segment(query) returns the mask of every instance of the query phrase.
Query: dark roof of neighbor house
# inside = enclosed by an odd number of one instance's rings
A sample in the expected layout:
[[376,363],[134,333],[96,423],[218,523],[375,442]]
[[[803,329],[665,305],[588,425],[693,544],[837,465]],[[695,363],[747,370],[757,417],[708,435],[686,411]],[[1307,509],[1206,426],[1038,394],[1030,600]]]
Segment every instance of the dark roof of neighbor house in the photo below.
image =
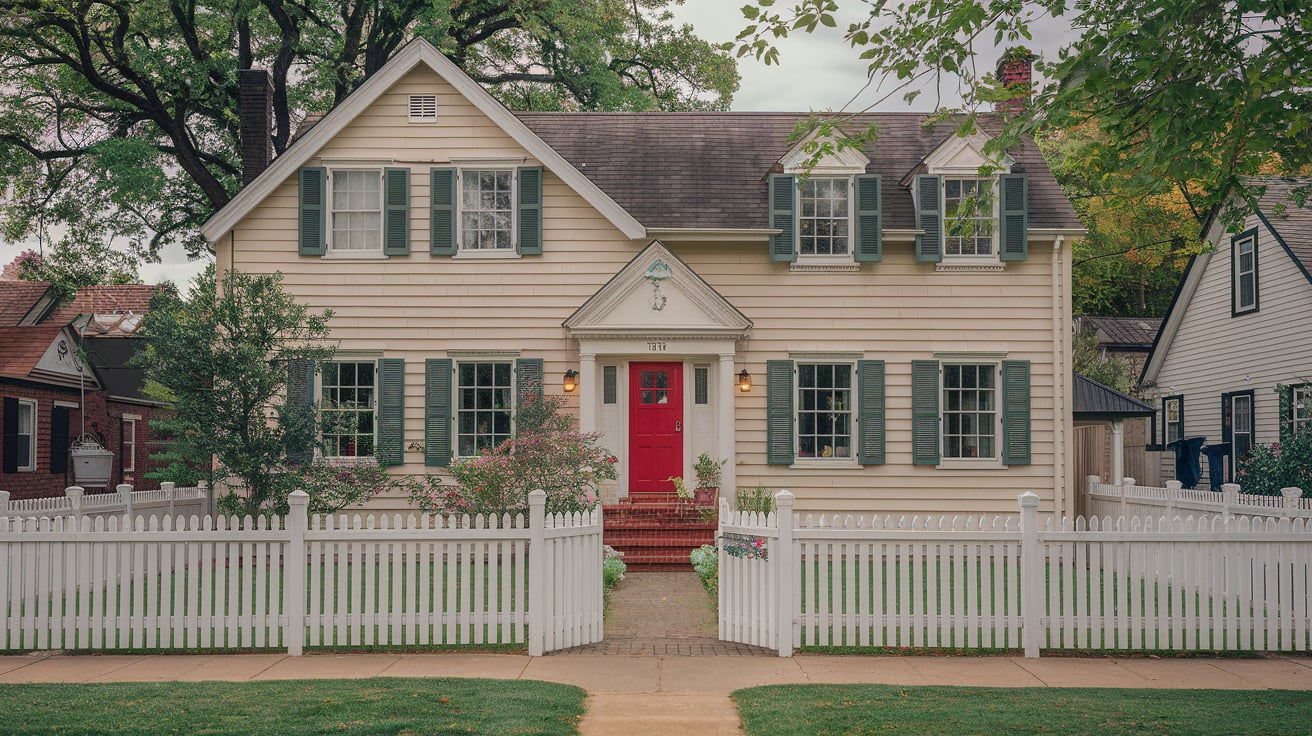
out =
[[[552,113],[516,112],[522,122],[647,228],[701,228],[712,229],[767,228],[767,174],[795,144],[790,138],[807,113],[717,112],[667,113]],[[866,173],[882,174],[885,229],[915,229],[911,190],[899,182],[920,167],[925,157],[956,132],[956,123],[947,121],[925,126],[925,113],[879,113],[856,117],[842,128],[855,133],[874,123],[879,127],[878,139],[863,150],[871,161]],[[1008,151],[1015,163],[1014,170],[1029,174],[1029,226],[1035,228],[1079,228],[1083,227],[1034,143],[1028,140]],[[984,133],[998,124],[989,115],[979,121]]]
[[1072,404],[1074,419],[1112,419],[1141,416],[1149,416],[1157,413],[1154,408],[1130,396],[1079,374],[1074,374]]
[[1305,275],[1312,281],[1312,201],[1302,208],[1290,200],[1291,191],[1296,188],[1312,186],[1312,178],[1270,177],[1253,178],[1252,183],[1267,187],[1255,206],[1259,215],[1278,237],[1285,248]]
[[1162,318],[1152,317],[1115,317],[1086,315],[1077,317],[1077,321],[1080,327],[1096,331],[1100,346],[1113,350],[1132,351],[1147,351],[1151,348],[1162,322]]

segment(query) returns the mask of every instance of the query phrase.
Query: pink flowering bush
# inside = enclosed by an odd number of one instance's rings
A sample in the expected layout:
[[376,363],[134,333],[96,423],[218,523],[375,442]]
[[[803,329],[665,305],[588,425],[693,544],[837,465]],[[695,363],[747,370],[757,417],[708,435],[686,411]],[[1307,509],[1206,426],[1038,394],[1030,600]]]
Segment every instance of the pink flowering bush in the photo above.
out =
[[1236,480],[1240,484],[1242,492],[1260,495],[1280,495],[1280,489],[1286,487],[1299,487],[1306,493],[1312,491],[1312,428],[1305,428],[1289,435],[1284,441],[1254,448],[1245,459],[1240,462]]
[[536,489],[546,491],[546,513],[569,513],[593,509],[599,501],[599,483],[615,479],[615,458],[598,445],[599,434],[573,430],[573,417],[560,412],[563,402],[559,397],[548,397],[524,404],[516,416],[517,434],[478,456],[458,459],[449,466],[454,487],[433,479],[412,489],[411,498],[424,511],[443,514],[512,513],[528,510],[528,493]]

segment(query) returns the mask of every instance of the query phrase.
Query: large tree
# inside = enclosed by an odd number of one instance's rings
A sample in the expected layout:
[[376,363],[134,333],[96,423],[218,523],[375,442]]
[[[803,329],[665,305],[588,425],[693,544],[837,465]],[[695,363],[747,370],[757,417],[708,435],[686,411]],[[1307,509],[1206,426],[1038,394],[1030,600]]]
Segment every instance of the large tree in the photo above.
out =
[[413,36],[426,38],[513,108],[615,110],[726,108],[737,86],[737,71],[728,55],[674,23],[666,7],[683,0],[396,0],[334,3],[326,0],[222,0],[204,4],[188,0],[0,0],[0,195],[7,200],[0,214],[0,236],[15,241],[45,230],[57,233],[67,227],[102,240],[130,241],[144,257],[157,256],[163,243],[179,242],[195,255],[205,249],[197,225],[231,198],[241,183],[237,149],[237,70],[267,67],[273,83],[275,152],[284,151],[304,116],[324,111],[339,102]]

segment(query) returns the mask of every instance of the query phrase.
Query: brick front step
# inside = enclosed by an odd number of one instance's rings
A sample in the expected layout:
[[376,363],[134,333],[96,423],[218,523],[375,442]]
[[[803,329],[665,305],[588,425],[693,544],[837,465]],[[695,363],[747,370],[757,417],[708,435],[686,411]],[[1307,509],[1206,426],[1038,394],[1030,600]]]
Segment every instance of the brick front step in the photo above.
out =
[[604,534],[606,543],[618,549],[625,549],[637,547],[687,547],[691,550],[704,544],[713,544],[715,535],[714,529],[696,530],[641,529],[636,530],[607,530]]
[[670,494],[652,494],[669,497],[653,498],[645,502],[627,502],[603,507],[604,543],[624,553],[623,560],[631,571],[689,570],[689,553],[704,544],[713,544],[717,525],[714,518],[705,519],[689,501],[682,501]]

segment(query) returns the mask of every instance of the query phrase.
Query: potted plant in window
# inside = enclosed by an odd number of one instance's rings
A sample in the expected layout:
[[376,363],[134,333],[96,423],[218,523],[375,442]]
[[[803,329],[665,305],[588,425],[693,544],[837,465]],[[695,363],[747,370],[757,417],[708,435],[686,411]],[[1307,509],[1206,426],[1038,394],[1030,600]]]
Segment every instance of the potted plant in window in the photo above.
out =
[[694,494],[694,505],[698,507],[713,507],[716,502],[716,498],[721,482],[722,468],[728,461],[724,459],[716,460],[708,452],[702,452],[692,467],[697,478],[697,484]]

